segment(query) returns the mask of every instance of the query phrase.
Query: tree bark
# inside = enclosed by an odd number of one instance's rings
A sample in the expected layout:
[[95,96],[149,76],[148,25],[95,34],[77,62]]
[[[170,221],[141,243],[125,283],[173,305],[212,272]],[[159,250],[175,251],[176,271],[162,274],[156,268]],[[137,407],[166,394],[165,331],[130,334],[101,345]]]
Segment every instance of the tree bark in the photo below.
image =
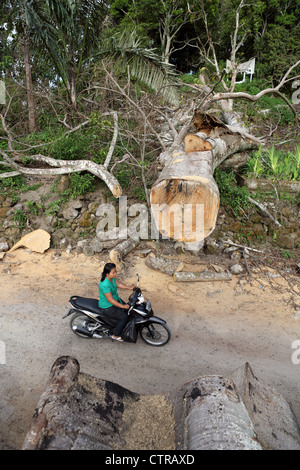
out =
[[33,89],[31,71],[30,61],[29,46],[29,42],[27,37],[25,34],[24,45],[24,58],[25,68],[26,84],[27,96],[28,108],[29,130],[30,132],[34,132],[36,129],[36,124],[34,104],[33,93]]
[[121,269],[122,265],[122,259],[137,246],[138,242],[133,240],[129,238],[129,239],[123,241],[116,246],[110,251],[109,256],[111,261],[116,264],[117,268]]
[[[185,140],[185,146],[163,152],[160,156],[160,160],[164,167],[159,177],[152,187],[150,193],[150,199],[153,217],[157,228],[164,237],[188,243],[198,243],[206,238],[211,234],[215,227],[220,203],[218,187],[214,179],[214,170],[231,155],[244,152],[251,149],[257,148],[257,143],[240,133],[235,133],[224,124],[214,118],[213,120],[202,120],[200,124],[195,121],[197,133],[186,135]],[[202,219],[199,223],[201,215],[201,206],[203,210]]]
[[198,272],[187,272],[181,271],[183,272],[175,272],[173,276],[175,281],[182,282],[193,282],[197,281],[201,282],[224,281],[230,281],[232,278],[232,274],[229,272],[225,272],[215,273],[206,271]]
[[145,264],[149,267],[155,270],[157,270],[163,273],[173,276],[175,272],[180,271],[183,267],[183,263],[178,260],[171,259],[160,256],[155,255],[154,253],[150,253],[146,259]]

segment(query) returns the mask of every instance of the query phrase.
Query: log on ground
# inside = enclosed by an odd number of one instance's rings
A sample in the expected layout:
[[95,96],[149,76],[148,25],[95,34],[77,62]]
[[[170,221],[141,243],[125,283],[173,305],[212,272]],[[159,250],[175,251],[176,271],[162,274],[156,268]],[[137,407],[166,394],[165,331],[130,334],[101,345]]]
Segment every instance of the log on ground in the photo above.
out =
[[120,243],[111,250],[109,254],[110,260],[118,266],[116,267],[120,267],[122,263],[123,258],[135,248],[138,244],[138,242],[131,239],[127,239]]
[[230,281],[232,278],[232,274],[229,272],[211,272],[207,271],[197,272],[188,272],[182,271],[180,272],[174,272],[173,276],[175,281],[180,282],[196,282],[194,281],[200,282],[223,281]]
[[175,272],[180,271],[183,267],[183,263],[178,260],[172,259],[167,258],[162,256],[158,256],[153,253],[150,253],[147,257],[145,261],[145,264],[152,269],[157,270],[161,272],[172,276]]
[[36,408],[31,426],[23,446],[24,450],[159,450],[257,450],[261,449],[300,450],[300,437],[299,426],[287,401],[277,391],[255,376],[248,362],[228,376],[214,375],[198,377],[182,386],[175,391],[160,395],[141,395],[114,383],[82,373],[78,362],[75,358],[64,356],[57,359],[52,368],[49,380]]

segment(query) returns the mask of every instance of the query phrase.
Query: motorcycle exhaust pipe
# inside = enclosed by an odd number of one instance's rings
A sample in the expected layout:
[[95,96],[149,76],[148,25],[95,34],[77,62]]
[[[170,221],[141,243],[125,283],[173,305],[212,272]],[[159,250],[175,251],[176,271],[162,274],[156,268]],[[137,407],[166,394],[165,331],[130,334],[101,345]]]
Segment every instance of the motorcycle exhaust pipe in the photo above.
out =
[[83,328],[76,326],[74,326],[73,329],[75,331],[89,337],[93,337],[93,333]]

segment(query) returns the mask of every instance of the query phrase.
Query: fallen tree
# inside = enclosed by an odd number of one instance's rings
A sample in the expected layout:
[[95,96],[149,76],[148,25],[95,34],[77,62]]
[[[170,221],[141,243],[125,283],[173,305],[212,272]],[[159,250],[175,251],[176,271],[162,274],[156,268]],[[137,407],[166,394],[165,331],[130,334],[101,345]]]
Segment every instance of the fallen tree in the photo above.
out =
[[[245,100],[254,103],[267,94],[276,95],[283,99],[293,112],[298,126],[296,109],[280,91],[291,78],[291,74],[300,66],[300,60],[293,64],[283,76],[276,87],[266,88],[255,95],[251,95],[247,93],[238,93],[234,91],[238,70],[237,53],[247,34],[243,30],[240,19],[241,10],[248,6],[245,0],[241,0],[236,10],[235,23],[231,36],[230,71],[220,69],[214,44],[209,30],[207,14],[205,8],[204,2],[201,3],[202,17],[206,33],[207,42],[202,42],[197,46],[203,59],[213,67],[218,81],[212,86],[207,85],[205,75],[201,73],[198,81],[202,84],[192,87],[198,93],[198,97],[191,108],[191,116],[187,119],[178,133],[175,122],[172,127],[174,140],[170,147],[159,156],[163,169],[157,180],[152,186],[150,194],[150,201],[154,206],[153,215],[157,228],[164,237],[178,240],[187,243],[199,243],[211,234],[215,227],[220,202],[218,188],[213,176],[215,169],[227,160],[228,166],[235,167],[239,166],[247,161],[247,153],[262,144],[262,139],[250,134],[245,125],[233,110],[234,100]],[[203,206],[202,227],[199,234],[197,226],[197,206]],[[180,213],[179,209],[177,217],[173,216],[172,206],[178,206],[183,207],[190,204],[189,211]],[[231,75],[230,85],[225,80],[225,76],[229,71]],[[220,83],[224,91],[215,91]],[[190,226],[189,230],[185,230],[185,225]],[[191,135],[192,123],[195,127]]]
[[[231,155],[236,154],[257,148],[257,143],[238,132],[234,132],[218,119],[212,120],[209,115],[203,115],[198,111],[195,116],[196,133],[186,135],[183,146],[178,145],[161,154],[160,161],[164,167],[159,177],[151,189],[150,198],[153,213],[157,228],[165,237],[188,243],[199,242],[199,228],[197,231],[197,207],[203,206],[203,228],[202,239],[207,238],[215,228],[220,203],[219,190],[213,176],[216,168]],[[180,217],[171,217],[172,210],[177,206],[183,208],[187,205],[191,205],[190,211]],[[189,223],[184,219],[190,217]],[[188,225],[188,229],[184,229],[184,225]]]
[[[255,102],[269,92],[283,97],[279,90],[288,80],[288,75],[300,64],[299,60],[289,70],[276,88],[268,88],[253,96],[246,93],[235,93],[231,92],[214,94],[213,90],[204,85],[205,96],[193,115],[182,128],[180,132],[174,135],[174,144],[160,155],[160,162],[163,168],[157,180],[153,185],[150,192],[150,201],[153,207],[152,211],[157,228],[164,237],[178,240],[187,243],[199,242],[209,236],[215,228],[220,201],[218,188],[213,176],[216,168],[228,160],[228,166],[238,167],[247,161],[247,152],[256,149],[264,141],[250,134],[231,109],[233,99],[242,99]],[[202,232],[200,237],[197,228],[197,206],[203,206]],[[172,217],[172,207],[177,206],[183,208],[190,204],[189,212],[185,215],[183,209],[180,217]],[[219,104],[219,117],[215,117],[211,108],[215,103]],[[194,133],[187,133],[193,125]],[[293,106],[289,104],[296,116],[296,112]],[[185,224],[191,229],[185,230]],[[189,218],[187,225],[185,217]],[[256,201],[250,201],[257,205]],[[226,99],[228,103],[226,108]]]

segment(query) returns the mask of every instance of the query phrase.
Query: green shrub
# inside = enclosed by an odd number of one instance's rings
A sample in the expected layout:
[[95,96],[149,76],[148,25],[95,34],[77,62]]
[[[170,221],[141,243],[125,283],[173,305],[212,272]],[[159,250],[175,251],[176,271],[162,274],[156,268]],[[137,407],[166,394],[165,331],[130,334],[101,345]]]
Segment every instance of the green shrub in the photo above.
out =
[[258,151],[254,152],[246,164],[245,169],[247,176],[253,176],[257,178],[261,177],[279,180],[300,180],[300,147],[295,148],[295,152],[284,152],[276,149],[273,145],[272,148],[264,150],[262,146]]
[[14,214],[13,219],[16,225],[21,229],[22,229],[25,227],[27,220],[27,216],[23,211],[22,209],[17,209]]
[[246,209],[249,205],[249,200],[248,202],[249,192],[246,187],[241,187],[237,185],[236,178],[233,171],[227,172],[217,168],[214,176],[220,192],[220,200],[222,204],[231,209],[234,215],[237,216],[240,212],[241,208]]
[[64,192],[64,196],[70,197],[74,199],[85,194],[94,190],[94,182],[95,176],[88,173],[72,173],[70,176],[70,187]]
[[87,159],[89,152],[91,141],[90,136],[82,134],[76,133],[68,134],[61,138],[57,140],[49,146],[49,150],[51,157],[60,160],[70,160]]

